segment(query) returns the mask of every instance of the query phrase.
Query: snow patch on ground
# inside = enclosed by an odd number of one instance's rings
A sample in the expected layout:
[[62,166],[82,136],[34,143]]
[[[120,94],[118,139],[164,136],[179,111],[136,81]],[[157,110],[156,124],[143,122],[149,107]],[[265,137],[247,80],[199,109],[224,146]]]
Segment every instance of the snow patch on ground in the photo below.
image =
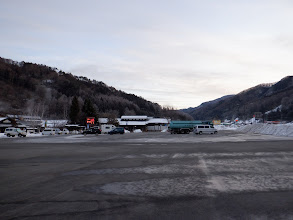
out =
[[134,131],[133,129],[133,133],[141,133],[143,132],[139,129],[135,129]]
[[[291,191],[293,188],[293,177],[291,174],[291,167],[293,152],[244,152],[242,153],[214,153],[210,154],[206,153],[186,154],[174,153],[176,154],[163,154],[155,156],[167,156],[170,160],[170,164],[132,167],[89,170],[78,170],[65,173],[63,175],[79,176],[86,175],[113,175],[144,174],[149,175],[149,178],[128,182],[115,182],[98,185],[90,185],[82,187],[80,190],[89,192],[120,195],[133,196],[167,197],[194,196],[206,197],[215,196],[220,193],[262,192],[279,191]],[[182,164],[176,163],[177,159],[190,156],[195,158],[195,160],[187,160]],[[156,155],[140,155],[143,156],[149,156],[153,157]],[[129,159],[134,157],[124,157]],[[277,173],[277,175],[272,175],[272,173]]]
[[131,174],[135,173],[152,174],[195,174],[199,172],[199,168],[197,168],[193,165],[181,165],[171,164],[169,165],[155,165],[143,167],[123,168],[102,169],[94,170],[80,170],[68,172],[63,174],[63,175],[67,176],[86,175],[94,175],[115,174]]
[[234,124],[231,125],[214,125],[214,127],[218,130],[235,130],[239,128],[240,127]]
[[284,124],[266,124],[261,123],[257,124],[248,125],[238,128],[237,131],[238,131],[246,133],[250,133],[263,134],[269,135],[282,136],[293,137],[293,125],[292,123]]
[[170,178],[150,179],[131,182],[115,182],[103,185],[104,186],[91,186],[84,190],[97,193],[113,194],[122,195],[144,196],[159,197],[168,197],[191,196],[189,195],[198,196],[206,196],[210,193],[207,192],[213,189],[206,188],[206,184],[205,180],[195,176],[189,176],[191,177],[177,178]]

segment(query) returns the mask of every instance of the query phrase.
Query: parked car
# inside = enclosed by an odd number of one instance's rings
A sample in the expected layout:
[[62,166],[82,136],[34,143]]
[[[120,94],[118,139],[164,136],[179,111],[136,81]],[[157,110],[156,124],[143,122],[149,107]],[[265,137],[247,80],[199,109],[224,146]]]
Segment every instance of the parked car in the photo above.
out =
[[42,135],[55,135],[55,129],[51,128],[45,128],[42,133]]
[[125,132],[123,127],[116,127],[116,128],[108,132],[108,134],[112,135],[115,134],[124,134]]
[[100,134],[101,134],[101,130],[98,128],[90,128],[90,129],[83,131],[84,136],[85,135],[90,134],[97,134],[95,135]]
[[64,135],[69,134],[69,130],[65,128],[62,130],[61,129],[61,134],[66,134]]
[[205,133],[208,134],[216,134],[217,132],[217,131],[214,127],[213,125],[196,125],[194,128],[193,132],[196,134],[200,134],[200,135]]
[[26,137],[27,133],[19,128],[10,127],[12,128],[7,128],[5,129],[5,133],[4,133],[7,137],[11,137],[9,136],[13,137],[17,136],[22,137]]
[[55,130],[55,134],[61,135],[62,131],[58,128],[53,129]]

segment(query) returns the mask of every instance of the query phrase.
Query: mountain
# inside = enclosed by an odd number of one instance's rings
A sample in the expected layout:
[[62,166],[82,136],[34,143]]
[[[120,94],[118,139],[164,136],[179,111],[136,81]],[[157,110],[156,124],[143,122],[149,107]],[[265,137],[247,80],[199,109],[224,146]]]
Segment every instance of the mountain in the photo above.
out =
[[[18,62],[8,59],[0,58],[0,115],[13,114],[23,114],[37,116],[50,119],[69,119],[70,111],[72,105],[72,101],[76,96],[75,103],[79,109],[79,115],[85,114],[82,110],[89,109],[100,117],[119,117],[122,115],[145,115],[157,117],[169,117],[174,119],[186,120],[192,118],[183,112],[161,107],[159,104],[148,101],[141,97],[121,91],[109,86],[102,82],[82,77],[75,76],[70,73],[66,73],[55,68],[42,65],[24,62]],[[81,115],[79,121],[83,121]]]
[[[267,120],[293,120],[293,76],[287,76],[276,83],[266,84],[261,84],[243,91],[235,95],[227,96],[208,102],[203,103],[199,106],[194,108],[182,109],[183,112],[191,115],[195,120],[232,119],[236,117],[243,119],[251,118],[256,112],[261,112]],[[270,111],[279,107],[278,110]],[[265,114],[266,112],[270,113]]]
[[192,111],[197,110],[206,106],[212,105],[217,103],[221,101],[231,97],[235,95],[227,95],[220,98],[217,98],[217,99],[202,103],[200,106],[196,107],[191,107],[187,109],[181,109],[181,111],[188,113]]

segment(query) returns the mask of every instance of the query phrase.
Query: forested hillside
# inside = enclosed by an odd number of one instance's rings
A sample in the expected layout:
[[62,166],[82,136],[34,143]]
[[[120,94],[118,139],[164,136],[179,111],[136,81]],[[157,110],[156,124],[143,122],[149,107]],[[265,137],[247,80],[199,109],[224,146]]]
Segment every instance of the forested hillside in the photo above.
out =
[[287,76],[276,83],[268,84],[262,84],[246,90],[236,95],[232,96],[227,96],[221,99],[216,100],[212,102],[204,103],[198,107],[186,109],[182,110],[182,111],[191,115],[195,119],[203,119],[207,120],[211,119],[232,119],[238,117],[244,119],[252,118],[255,112],[260,112],[264,115],[264,119],[269,120],[285,120],[289,121],[293,120],[293,76]]
[[93,107],[94,115],[100,117],[119,117],[122,115],[145,115],[157,117],[169,117],[173,119],[179,119],[183,120],[190,119],[190,116],[182,112],[167,108],[163,108],[158,104],[146,100],[133,94],[128,94],[124,92],[108,86],[102,82],[91,80],[85,77],[78,77],[71,74],[63,72],[51,67],[31,63],[21,62],[17,62],[7,59],[0,58],[0,114],[22,114],[38,116],[44,118],[59,119],[64,118],[69,119],[70,111],[73,98],[77,97],[78,106],[79,110],[78,117],[79,122],[81,122],[86,113],[86,109]]

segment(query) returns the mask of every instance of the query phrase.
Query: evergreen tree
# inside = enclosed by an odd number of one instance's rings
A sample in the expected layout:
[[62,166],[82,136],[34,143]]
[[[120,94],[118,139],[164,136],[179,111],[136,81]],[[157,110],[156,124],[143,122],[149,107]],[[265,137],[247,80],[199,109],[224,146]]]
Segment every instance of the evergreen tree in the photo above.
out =
[[90,99],[86,99],[83,106],[82,110],[84,113],[86,117],[97,117],[96,109],[94,107]]
[[93,105],[93,104],[90,99],[86,99],[84,102],[84,104],[82,108],[82,115],[81,120],[82,118],[82,124],[85,124],[86,122],[86,118],[89,117],[94,117],[96,122],[98,118],[96,110],[94,106]]
[[70,109],[69,118],[70,116],[71,123],[78,123],[79,121],[79,117],[80,109],[78,100],[76,96],[74,96]]

